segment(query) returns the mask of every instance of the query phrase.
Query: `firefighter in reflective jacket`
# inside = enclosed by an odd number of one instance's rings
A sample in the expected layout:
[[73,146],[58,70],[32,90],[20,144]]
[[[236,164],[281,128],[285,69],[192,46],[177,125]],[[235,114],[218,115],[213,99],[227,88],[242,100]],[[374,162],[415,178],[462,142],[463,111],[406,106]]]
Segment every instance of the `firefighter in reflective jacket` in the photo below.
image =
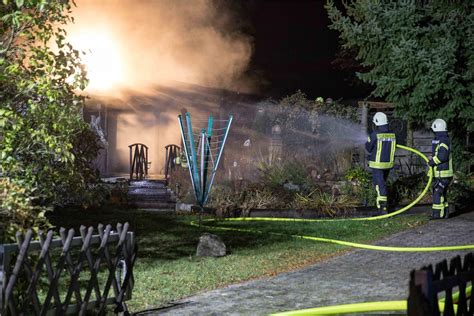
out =
[[449,205],[446,197],[449,184],[453,176],[451,148],[451,143],[447,131],[447,125],[445,121],[441,119],[436,119],[432,124],[431,128],[435,135],[435,137],[432,141],[432,154],[429,159],[430,172],[433,172],[433,197],[432,214],[431,218],[435,219],[448,218],[449,214]]
[[394,157],[396,146],[396,138],[395,134],[389,131],[388,120],[386,115],[381,112],[377,112],[373,118],[373,122],[375,125],[375,130],[370,135],[366,144],[366,149],[369,153],[369,167],[371,168],[373,177],[373,184],[377,193],[376,204],[380,214],[387,214],[388,212],[387,207],[388,203],[386,181],[390,171],[394,165]]

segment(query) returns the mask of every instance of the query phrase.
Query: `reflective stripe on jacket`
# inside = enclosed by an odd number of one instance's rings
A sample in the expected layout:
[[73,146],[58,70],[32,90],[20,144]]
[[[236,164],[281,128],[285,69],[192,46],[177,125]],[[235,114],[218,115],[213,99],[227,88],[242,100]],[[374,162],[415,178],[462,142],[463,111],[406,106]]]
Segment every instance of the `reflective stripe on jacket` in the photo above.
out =
[[388,169],[393,168],[394,164],[394,160],[396,145],[396,135],[388,130],[388,125],[384,125],[380,126],[370,135],[366,144],[366,149],[369,153],[369,167],[377,169]]
[[446,178],[453,177],[452,157],[451,152],[451,143],[447,132],[435,132],[435,139],[432,140],[432,151],[433,161],[436,165],[433,167],[434,177],[437,178]]

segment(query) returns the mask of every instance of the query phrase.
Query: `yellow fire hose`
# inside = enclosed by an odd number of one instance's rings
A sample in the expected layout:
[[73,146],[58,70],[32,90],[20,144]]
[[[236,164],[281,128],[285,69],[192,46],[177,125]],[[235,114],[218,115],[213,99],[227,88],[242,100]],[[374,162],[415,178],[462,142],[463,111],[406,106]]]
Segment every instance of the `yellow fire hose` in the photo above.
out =
[[[407,311],[407,301],[381,301],[379,302],[367,302],[341,305],[321,307],[280,313],[274,315],[286,316],[293,315],[327,315],[353,313],[385,311]],[[431,247],[402,247],[382,246],[356,243],[345,241],[318,237],[298,235],[289,235],[271,232],[268,234],[278,235],[282,235],[316,241],[336,244],[358,248],[383,251],[406,252],[452,251],[455,250],[465,250],[474,249],[474,245],[435,246]],[[259,217],[251,218],[230,218],[224,220],[226,221],[277,221],[300,222],[348,221],[346,220],[359,221],[369,221],[389,218],[402,213],[408,210],[420,201],[429,190],[433,179],[433,171],[430,169],[428,181],[424,189],[416,199],[406,206],[394,212],[387,214],[373,217],[342,219],[306,219],[272,218]],[[258,233],[263,233],[265,232],[254,230],[213,226],[214,229]],[[414,153],[421,157],[426,163],[429,159],[423,154],[415,149],[401,145],[397,145],[397,147]],[[444,299],[440,299],[439,304],[440,310],[444,310]],[[216,221],[213,219],[205,219],[202,223]],[[453,299],[460,294],[458,293],[453,293]],[[191,225],[197,226],[196,222],[191,222]],[[465,289],[470,293],[471,287]]]
[[[348,304],[329,306],[314,308],[292,311],[271,314],[275,316],[298,316],[321,315],[333,315],[349,313],[377,312],[403,311],[407,311],[407,301],[401,300],[397,301],[385,301],[367,302]],[[444,311],[445,298],[443,298],[438,301],[438,305],[441,312]],[[454,292],[452,296],[454,303],[459,299],[459,292]],[[466,287],[466,297],[471,296],[472,286]],[[454,305],[455,313],[458,306]]]

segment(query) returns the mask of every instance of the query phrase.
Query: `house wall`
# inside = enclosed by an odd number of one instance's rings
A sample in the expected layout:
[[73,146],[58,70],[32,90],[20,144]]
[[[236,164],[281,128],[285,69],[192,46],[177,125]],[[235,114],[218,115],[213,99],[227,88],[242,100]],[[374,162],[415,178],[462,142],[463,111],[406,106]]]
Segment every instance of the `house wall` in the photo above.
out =
[[177,84],[173,87],[163,86],[157,86],[147,93],[129,92],[124,96],[118,97],[109,97],[93,96],[88,102],[84,117],[89,123],[91,115],[101,115],[101,127],[104,131],[108,144],[96,160],[101,176],[119,176],[128,177],[130,166],[129,144],[138,143],[145,144],[149,149],[149,159],[151,163],[149,173],[153,176],[159,176],[164,174],[166,145],[172,144],[181,145],[181,135],[177,117],[183,110],[190,112],[194,127],[204,127],[206,118],[211,114],[218,119],[227,118],[232,111],[242,109],[241,105],[248,96],[219,89],[212,89],[194,85]]

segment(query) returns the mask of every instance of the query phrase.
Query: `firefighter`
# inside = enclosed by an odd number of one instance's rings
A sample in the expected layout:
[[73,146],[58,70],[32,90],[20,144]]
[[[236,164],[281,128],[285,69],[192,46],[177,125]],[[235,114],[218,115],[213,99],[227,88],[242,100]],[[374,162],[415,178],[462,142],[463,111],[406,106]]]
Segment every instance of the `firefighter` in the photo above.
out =
[[432,123],[431,128],[435,135],[435,137],[432,141],[432,155],[429,156],[429,160],[430,172],[433,172],[433,183],[432,187],[433,191],[432,219],[447,219],[449,215],[449,205],[446,197],[447,193],[447,190],[453,176],[451,148],[451,144],[449,136],[447,132],[447,123],[442,119],[437,119]]
[[396,146],[396,138],[395,134],[389,131],[389,128],[387,116],[381,112],[377,112],[373,118],[373,122],[375,125],[375,130],[371,133],[365,146],[367,151],[369,152],[369,166],[372,170],[373,184],[377,194],[376,203],[380,215],[388,213],[388,203],[386,182],[390,171],[394,165],[394,157]]

